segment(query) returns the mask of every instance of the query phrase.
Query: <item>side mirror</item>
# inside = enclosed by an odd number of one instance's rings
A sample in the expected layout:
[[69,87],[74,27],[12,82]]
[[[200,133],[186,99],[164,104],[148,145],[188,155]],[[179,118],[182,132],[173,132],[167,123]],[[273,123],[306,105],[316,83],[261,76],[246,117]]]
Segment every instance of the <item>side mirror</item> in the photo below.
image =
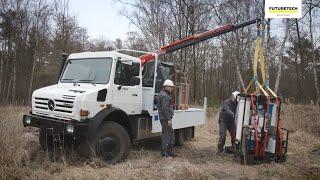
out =
[[130,85],[133,86],[141,84],[140,83],[140,77],[138,76],[134,76],[136,77],[132,77],[130,81]]

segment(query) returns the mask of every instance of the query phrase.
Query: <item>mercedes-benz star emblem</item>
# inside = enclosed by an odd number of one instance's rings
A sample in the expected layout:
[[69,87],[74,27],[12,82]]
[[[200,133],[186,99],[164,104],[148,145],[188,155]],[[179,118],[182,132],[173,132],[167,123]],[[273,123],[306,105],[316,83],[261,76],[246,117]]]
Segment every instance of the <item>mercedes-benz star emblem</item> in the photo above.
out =
[[54,101],[50,99],[48,102],[48,107],[52,112],[54,110],[55,106],[55,105]]

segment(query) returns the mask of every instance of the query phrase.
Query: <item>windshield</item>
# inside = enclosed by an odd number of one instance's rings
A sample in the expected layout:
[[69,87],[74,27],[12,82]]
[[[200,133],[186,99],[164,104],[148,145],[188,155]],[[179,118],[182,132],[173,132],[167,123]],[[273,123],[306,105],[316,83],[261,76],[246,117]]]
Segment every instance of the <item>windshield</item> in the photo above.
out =
[[67,65],[65,69],[60,82],[65,83],[90,83],[105,84],[109,82],[109,79],[111,70],[112,62],[112,58],[94,58],[90,59],[75,59],[69,60]]

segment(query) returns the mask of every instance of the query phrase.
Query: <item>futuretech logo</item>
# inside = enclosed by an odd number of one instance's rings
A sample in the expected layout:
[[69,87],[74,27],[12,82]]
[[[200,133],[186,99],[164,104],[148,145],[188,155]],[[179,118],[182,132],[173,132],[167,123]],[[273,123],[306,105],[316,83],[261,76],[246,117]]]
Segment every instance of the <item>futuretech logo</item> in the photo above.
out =
[[300,0],[266,0],[265,9],[265,18],[301,18],[301,7],[302,1]]
[[298,12],[298,7],[269,7],[269,12],[272,13],[277,13],[282,14],[280,13],[285,14],[294,14]]

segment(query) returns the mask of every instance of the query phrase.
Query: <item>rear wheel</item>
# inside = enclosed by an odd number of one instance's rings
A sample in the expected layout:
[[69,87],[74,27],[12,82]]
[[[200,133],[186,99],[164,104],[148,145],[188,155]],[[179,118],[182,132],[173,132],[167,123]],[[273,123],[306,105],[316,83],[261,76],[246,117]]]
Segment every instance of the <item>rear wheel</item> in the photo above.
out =
[[183,129],[177,129],[173,132],[175,132],[175,145],[178,146],[183,146],[184,142],[184,133]]
[[[94,155],[100,158],[107,163],[111,164],[116,163],[128,157],[130,145],[130,139],[128,134],[126,130],[119,124],[115,122],[109,121],[102,123],[97,133],[93,139],[92,142],[86,142],[89,147],[90,155]],[[84,143],[79,147],[82,148],[86,148]]]
[[190,127],[183,129],[184,133],[183,131],[184,140],[187,141],[191,140],[193,135],[193,127]]

